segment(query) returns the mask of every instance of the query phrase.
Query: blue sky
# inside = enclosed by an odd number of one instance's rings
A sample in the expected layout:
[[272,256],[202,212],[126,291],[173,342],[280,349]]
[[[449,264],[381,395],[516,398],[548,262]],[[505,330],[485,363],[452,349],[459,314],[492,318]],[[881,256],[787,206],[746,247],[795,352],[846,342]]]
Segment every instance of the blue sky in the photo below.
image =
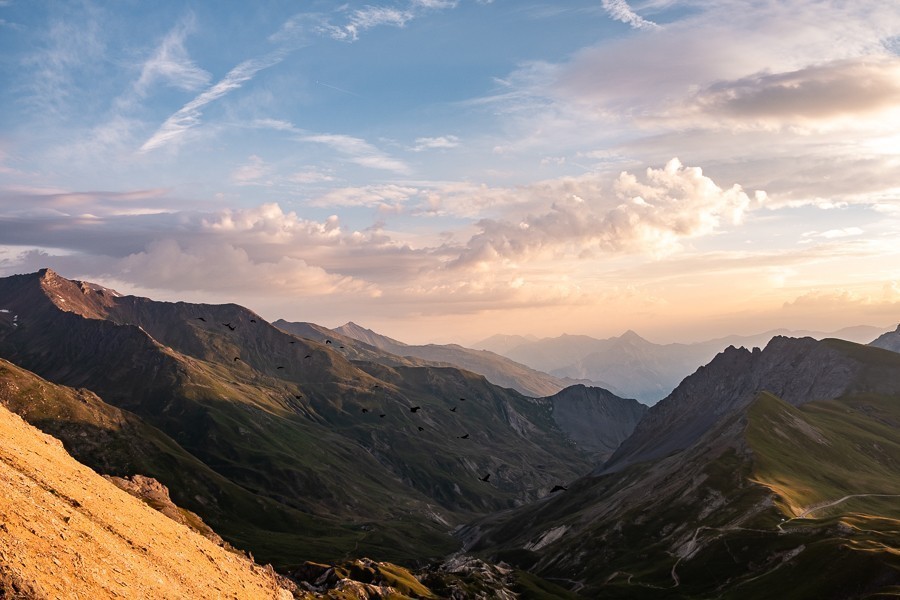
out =
[[270,319],[308,320],[334,327],[350,319],[406,341],[474,341],[495,333],[613,335],[631,327],[653,339],[694,339],[780,327],[827,329],[862,323],[888,326],[900,312],[900,12],[893,1],[623,0],[532,2],[525,0],[400,0],[392,2],[52,2],[3,0],[0,11],[0,275],[52,267],[64,275],[156,298],[243,303]]

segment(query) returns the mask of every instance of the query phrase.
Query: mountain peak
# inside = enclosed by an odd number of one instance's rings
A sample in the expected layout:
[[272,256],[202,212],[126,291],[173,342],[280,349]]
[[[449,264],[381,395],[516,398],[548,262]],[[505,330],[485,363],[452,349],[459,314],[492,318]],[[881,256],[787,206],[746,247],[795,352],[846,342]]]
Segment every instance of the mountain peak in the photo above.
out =
[[336,328],[333,331],[384,350],[390,351],[400,346],[406,346],[407,344],[376,332],[370,329],[361,326],[349,320],[346,324]]
[[647,342],[647,340],[639,335],[633,329],[629,329],[619,336],[619,340],[622,341]]

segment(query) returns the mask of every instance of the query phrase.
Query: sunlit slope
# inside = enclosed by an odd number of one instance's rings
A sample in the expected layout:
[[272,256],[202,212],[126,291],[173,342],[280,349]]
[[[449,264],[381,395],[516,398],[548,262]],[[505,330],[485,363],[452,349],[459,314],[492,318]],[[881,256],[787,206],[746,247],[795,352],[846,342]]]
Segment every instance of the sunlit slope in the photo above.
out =
[[0,533],[0,597],[21,598],[256,598],[292,598],[291,593],[280,587],[272,573],[192,532],[119,489],[68,455],[58,440],[41,433],[0,406]]
[[[773,490],[779,496],[779,505],[788,517],[821,518],[825,516],[858,512],[900,519],[900,398],[871,394],[854,395],[836,400],[814,402],[795,408],[770,394],[761,394],[748,411],[747,441],[753,453],[754,479]],[[854,496],[831,507],[825,505],[847,496]]]

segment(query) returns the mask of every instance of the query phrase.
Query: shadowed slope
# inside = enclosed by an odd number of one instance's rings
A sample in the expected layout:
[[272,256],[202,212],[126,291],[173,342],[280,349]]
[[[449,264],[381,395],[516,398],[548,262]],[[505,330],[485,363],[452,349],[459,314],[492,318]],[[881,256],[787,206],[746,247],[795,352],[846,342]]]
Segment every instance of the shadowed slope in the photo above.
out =
[[[265,516],[284,521],[283,512],[301,511],[326,530],[336,521],[345,524],[333,536],[298,535],[288,526],[278,534],[217,526],[224,537],[266,559],[283,565],[310,558],[331,559],[367,554],[394,560],[411,560],[448,553],[455,545],[447,532],[456,524],[477,514],[517,505],[538,496],[560,477],[571,479],[588,468],[587,458],[569,444],[550,418],[550,405],[491,385],[484,378],[452,368],[396,367],[351,358],[340,345],[295,337],[273,327],[251,311],[235,305],[204,305],[160,302],[117,294],[44,272],[0,279],[0,304],[17,316],[16,326],[0,327],[0,355],[57,383],[87,387],[109,403],[131,411],[166,434],[209,469],[240,488],[279,507]],[[176,489],[166,472],[145,473]],[[497,474],[488,487],[477,479],[489,469]],[[214,524],[202,505],[189,507]],[[466,397],[465,406],[449,412]]]

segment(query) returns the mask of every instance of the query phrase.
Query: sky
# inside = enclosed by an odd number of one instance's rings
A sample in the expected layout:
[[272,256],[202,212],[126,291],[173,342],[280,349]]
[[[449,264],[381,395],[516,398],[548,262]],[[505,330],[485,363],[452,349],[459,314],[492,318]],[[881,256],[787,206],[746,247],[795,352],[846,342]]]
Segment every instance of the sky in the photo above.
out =
[[895,0],[418,0],[221,2],[0,0],[0,277],[50,267],[64,276],[159,300],[243,304],[270,320],[309,321],[332,328],[350,320],[407,343],[473,343],[495,334],[613,336],[631,328],[654,342],[693,341],[782,327],[826,331],[862,324],[888,327],[900,320],[900,13]]

